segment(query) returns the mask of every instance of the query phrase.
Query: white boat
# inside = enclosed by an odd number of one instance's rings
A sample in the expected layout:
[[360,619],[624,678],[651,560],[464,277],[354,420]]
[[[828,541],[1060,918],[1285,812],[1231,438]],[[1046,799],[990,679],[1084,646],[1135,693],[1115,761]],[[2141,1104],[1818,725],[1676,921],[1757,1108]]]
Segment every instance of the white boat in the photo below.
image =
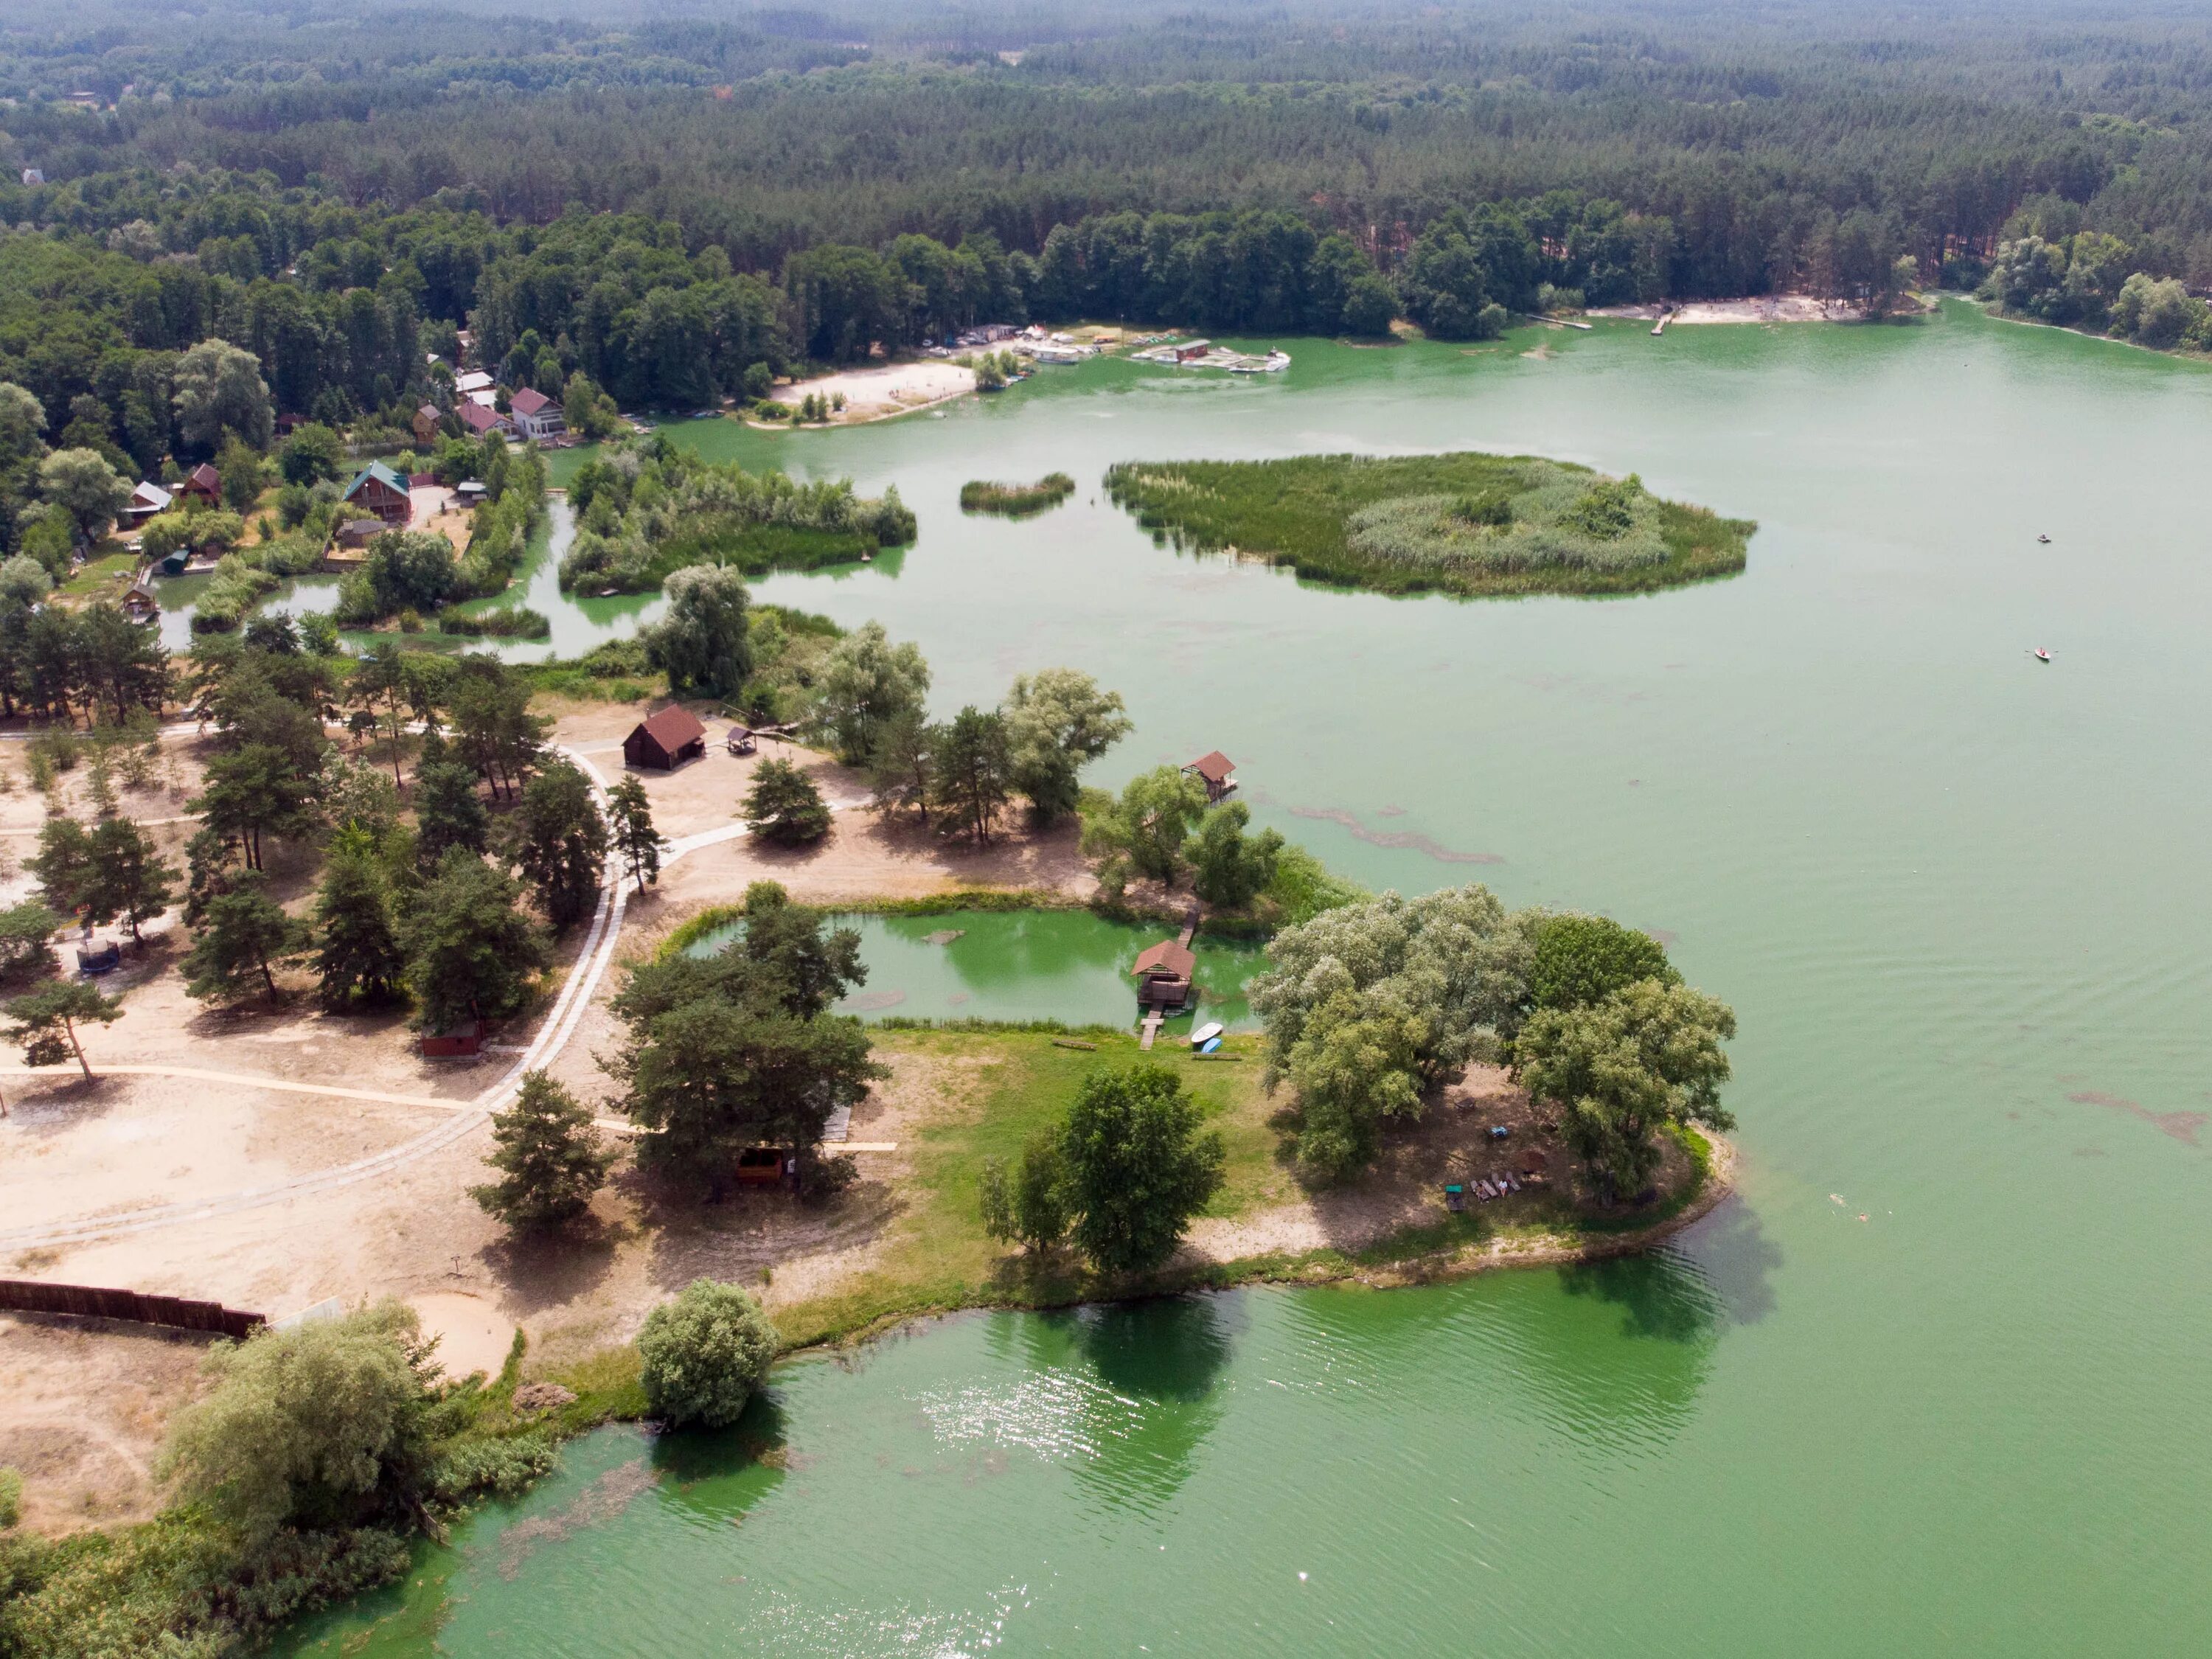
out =
[[1224,1027],[1219,1022],[1209,1022],[1191,1032],[1190,1042],[1194,1048],[1201,1046],[1209,1040],[1221,1036],[1224,1033]]

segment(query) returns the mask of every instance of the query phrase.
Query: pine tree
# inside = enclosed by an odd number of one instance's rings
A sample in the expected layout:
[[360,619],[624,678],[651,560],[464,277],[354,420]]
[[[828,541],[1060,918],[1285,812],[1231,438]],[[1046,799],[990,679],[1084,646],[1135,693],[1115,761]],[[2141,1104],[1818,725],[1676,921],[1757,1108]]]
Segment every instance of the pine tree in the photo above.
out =
[[264,891],[264,878],[254,871],[239,872],[230,891],[205,906],[204,921],[184,961],[188,994],[204,1000],[234,997],[247,988],[258,975],[272,1001],[280,994],[274,970],[295,963],[304,953],[308,941],[306,924],[290,916]]
[[831,814],[813,780],[787,760],[769,759],[763,761],[753,775],[752,787],[740,805],[740,813],[752,835],[778,844],[798,845],[821,840],[830,830]]
[[325,1006],[337,1011],[358,1003],[385,1004],[397,998],[405,968],[405,957],[398,942],[387,880],[373,860],[356,851],[336,851],[326,866],[316,908],[315,926],[319,942],[313,966],[320,980],[320,998]]
[[486,1160],[503,1176],[500,1181],[471,1188],[471,1195],[487,1212],[516,1229],[555,1227],[575,1220],[586,1212],[591,1198],[604,1183],[615,1155],[600,1148],[589,1108],[541,1070],[526,1073],[514,1103],[492,1119],[496,1149]]
[[648,884],[657,884],[662,850],[667,844],[653,823],[649,800],[640,780],[627,775],[611,788],[609,797],[614,842],[624,861],[626,873],[636,881],[641,895]]
[[418,866],[426,875],[438,868],[447,848],[459,847],[480,855],[488,845],[490,830],[489,813],[477,790],[477,775],[469,766],[452,758],[441,740],[427,739],[416,776],[416,850]]
[[159,857],[148,836],[131,821],[119,817],[107,819],[96,825],[90,838],[92,888],[88,896],[89,915],[97,921],[119,918],[129,927],[133,940],[143,943],[142,923],[162,914],[171,901],[175,872]]
[[572,764],[561,760],[545,768],[525,787],[513,823],[514,836],[511,856],[517,868],[529,879],[550,921],[558,931],[588,915],[599,896],[609,839],[607,826],[582,773]]

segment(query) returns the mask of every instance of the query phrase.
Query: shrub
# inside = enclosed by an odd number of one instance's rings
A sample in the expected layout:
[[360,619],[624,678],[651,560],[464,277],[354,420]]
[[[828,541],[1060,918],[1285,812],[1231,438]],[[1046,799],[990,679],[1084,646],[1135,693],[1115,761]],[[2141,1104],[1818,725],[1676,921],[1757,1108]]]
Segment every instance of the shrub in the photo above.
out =
[[754,773],[752,787],[740,806],[750,833],[771,842],[784,845],[800,845],[823,839],[831,828],[831,812],[813,781],[792,763],[778,759],[763,760]]
[[726,1426],[738,1419],[774,1358],[779,1344],[773,1327],[751,1297],[737,1285],[701,1279],[691,1283],[672,1301],[653,1310],[638,1338],[643,1387],[652,1411],[672,1425],[696,1424],[708,1428]]
[[527,607],[516,606],[497,608],[471,615],[441,614],[438,631],[448,635],[464,637],[516,637],[534,639],[550,637],[550,621],[543,614]]
[[1075,489],[1074,480],[1065,473],[1054,472],[1030,484],[1004,483],[974,479],[963,486],[959,500],[963,511],[992,513],[1012,516],[1025,516],[1040,513],[1066,500]]
[[423,1458],[425,1383],[410,1352],[416,1317],[401,1304],[391,1300],[343,1318],[310,1323],[282,1332],[265,1328],[241,1344],[218,1344],[205,1364],[216,1382],[210,1395],[179,1415],[162,1460],[163,1469],[178,1476],[183,1494],[251,1540],[267,1539],[283,1526],[354,1522],[377,1510],[380,1499],[405,1502],[411,1494],[411,1476]]

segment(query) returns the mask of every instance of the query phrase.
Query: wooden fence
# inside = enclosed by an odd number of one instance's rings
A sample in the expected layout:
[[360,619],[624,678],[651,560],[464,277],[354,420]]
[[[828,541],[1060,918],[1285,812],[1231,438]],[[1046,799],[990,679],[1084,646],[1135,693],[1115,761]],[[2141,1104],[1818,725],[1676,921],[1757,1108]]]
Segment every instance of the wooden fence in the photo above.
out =
[[0,1310],[114,1319],[222,1334],[240,1340],[267,1322],[263,1315],[231,1310],[216,1303],[137,1292],[133,1291],[0,1279]]

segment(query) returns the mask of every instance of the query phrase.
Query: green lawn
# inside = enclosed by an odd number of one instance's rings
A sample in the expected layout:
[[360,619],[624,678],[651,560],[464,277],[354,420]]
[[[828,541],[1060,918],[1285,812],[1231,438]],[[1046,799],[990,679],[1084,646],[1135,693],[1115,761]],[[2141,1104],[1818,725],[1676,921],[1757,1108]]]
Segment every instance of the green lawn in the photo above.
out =
[[138,562],[137,556],[120,549],[92,557],[58,590],[63,597],[88,599],[118,597]]
[[1096,1052],[1058,1047],[1048,1034],[904,1030],[883,1034],[878,1049],[887,1061],[928,1069],[945,1099],[945,1110],[914,1139],[914,1169],[882,1267],[841,1294],[774,1310],[786,1343],[799,1346],[848,1334],[901,1317],[974,1305],[1047,1306],[1077,1300],[1104,1287],[1071,1260],[1035,1273],[1019,1255],[985,1237],[978,1219],[980,1179],[986,1159],[1015,1157],[1032,1132],[1062,1119],[1085,1075],[1103,1066],[1125,1066],[1149,1057],[1184,1077],[1228,1149],[1228,1182],[1208,1213],[1226,1217],[1286,1199],[1296,1188],[1276,1158],[1277,1137],[1267,1121],[1278,1106],[1261,1095],[1256,1039],[1233,1040],[1227,1049],[1241,1061],[1200,1060],[1178,1044],[1141,1054],[1133,1036],[1100,1036]]

